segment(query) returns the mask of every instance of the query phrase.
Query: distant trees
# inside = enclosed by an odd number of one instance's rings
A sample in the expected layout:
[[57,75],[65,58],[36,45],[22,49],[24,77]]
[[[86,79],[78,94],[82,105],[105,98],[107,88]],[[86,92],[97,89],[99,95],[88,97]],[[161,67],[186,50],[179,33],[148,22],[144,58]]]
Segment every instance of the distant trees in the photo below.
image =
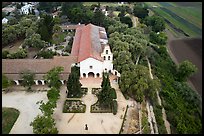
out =
[[197,70],[197,67],[190,62],[191,61],[186,60],[182,62],[181,62],[178,67],[178,80],[182,82],[182,81],[186,81],[188,77],[189,77],[194,74]]
[[36,83],[34,81],[35,74],[30,71],[23,71],[20,75],[20,76],[22,79],[22,84],[25,88],[27,85],[28,89],[26,90],[31,91],[31,86]]
[[67,97],[71,96],[72,97],[80,97],[81,95],[81,87],[82,85],[79,80],[80,76],[80,71],[79,67],[75,66],[74,65],[71,69],[71,72],[68,78],[67,85],[68,92]]
[[43,57],[44,59],[48,59],[53,58],[53,56],[57,55],[57,52],[53,52],[52,50],[45,50],[47,51],[43,50],[37,53],[38,58]]
[[44,47],[45,47],[46,43],[45,41],[41,40],[41,38],[40,34],[34,33],[30,36],[30,37],[25,39],[22,45],[23,48],[27,48],[25,47],[30,48],[31,47],[40,49]]
[[151,16],[149,16],[144,19],[143,22],[145,24],[148,26],[149,26],[153,29],[151,30],[155,32],[160,32],[164,30],[165,28],[165,22],[163,18],[155,15]]
[[39,33],[41,37],[41,39],[47,42],[50,42],[52,38],[53,32],[53,28],[54,24],[53,17],[51,15],[43,14],[42,13],[41,18],[38,24],[38,28],[37,33]]
[[49,13],[51,13],[56,10],[57,7],[61,5],[61,2],[39,2],[39,7],[38,5],[39,10],[44,10]]
[[133,12],[134,16],[135,16],[142,19],[146,17],[147,15],[148,17],[149,10],[148,12],[147,8],[140,5],[136,5],[138,4],[134,5],[133,10]]
[[167,39],[167,35],[163,32],[158,33],[158,34],[154,32],[150,32],[149,36],[150,40],[150,42],[154,43],[155,44],[162,45],[166,45]]
[[73,42],[74,38],[72,37],[71,37],[66,47],[65,46],[65,51],[69,53],[71,53]]
[[22,59],[27,57],[27,51],[24,49],[20,49],[16,52],[10,53],[7,51],[3,51],[2,54],[3,52],[2,56],[4,59],[8,59],[6,58],[11,59]]

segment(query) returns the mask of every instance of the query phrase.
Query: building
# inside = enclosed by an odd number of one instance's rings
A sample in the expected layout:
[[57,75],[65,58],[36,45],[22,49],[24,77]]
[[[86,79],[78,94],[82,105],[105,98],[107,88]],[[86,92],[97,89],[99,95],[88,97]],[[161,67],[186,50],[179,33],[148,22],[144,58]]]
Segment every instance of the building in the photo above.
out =
[[22,79],[20,78],[20,74],[22,71],[29,70],[34,73],[35,73],[35,84],[38,85],[45,85],[46,83],[43,78],[43,76],[47,74],[48,71],[57,66],[61,66],[65,69],[64,70],[60,75],[60,77],[62,84],[65,84],[71,71],[71,66],[75,64],[77,60],[77,58],[72,56],[54,56],[54,58],[52,59],[2,59],[2,73],[4,73],[10,80],[14,81],[15,84],[18,85],[20,84]]
[[33,5],[29,4],[26,5],[22,7],[21,8],[21,12],[20,10],[21,14],[27,14],[32,13],[32,11]]
[[87,24],[89,25],[84,25],[77,27],[75,34],[71,54],[71,56],[76,56],[78,65],[80,68],[80,74],[81,78],[88,77],[102,77],[102,73],[104,72],[108,72],[116,75],[119,76],[119,73],[115,70],[113,70],[113,62],[112,64],[113,59],[113,55],[111,51],[110,47],[108,44],[108,40],[105,28],[93,25],[94,24]]
[[2,20],[2,24],[7,24],[8,20],[7,18],[3,18]]
[[15,6],[11,7],[12,6],[9,6],[2,8],[2,12],[6,12],[4,13],[8,14],[15,11],[16,9],[16,7]]
[[62,84],[66,84],[68,77],[71,72],[71,67],[75,65],[80,66],[80,77],[82,78],[93,77],[97,77],[101,78],[103,72],[108,72],[119,77],[120,77],[120,73],[113,69],[113,55],[110,48],[108,44],[108,40],[105,28],[97,26],[90,24],[86,25],[76,25],[72,27],[76,30],[72,48],[71,55],[69,56],[56,56],[52,59],[2,59],[2,73],[4,74],[17,85],[20,85],[22,80],[20,76],[20,73],[26,70],[30,70],[31,72],[35,74],[35,81],[34,79],[36,85],[45,85],[46,83],[44,80],[43,76],[47,74],[47,72],[53,68],[59,66],[63,66],[64,70],[60,75],[60,80]]

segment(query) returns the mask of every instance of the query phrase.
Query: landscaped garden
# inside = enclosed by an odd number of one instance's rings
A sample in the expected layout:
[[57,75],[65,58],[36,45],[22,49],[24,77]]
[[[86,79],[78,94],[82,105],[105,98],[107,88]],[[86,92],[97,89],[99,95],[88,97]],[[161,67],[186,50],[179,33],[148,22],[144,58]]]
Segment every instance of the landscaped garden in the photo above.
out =
[[66,100],[64,104],[63,111],[63,113],[84,113],[86,110],[86,105],[84,104],[79,100]]
[[9,133],[17,119],[19,115],[19,111],[17,109],[11,108],[4,108],[3,106],[2,111],[2,134],[9,134]]
[[109,75],[106,73],[104,73],[103,76],[103,80],[101,86],[103,88],[92,88],[92,94],[96,95],[98,97],[98,101],[95,104],[91,105],[91,107],[90,112],[93,113],[113,113],[115,115],[117,112],[117,106],[118,108],[117,101],[115,100],[113,100],[117,98],[117,96],[114,88],[111,88],[109,79]]

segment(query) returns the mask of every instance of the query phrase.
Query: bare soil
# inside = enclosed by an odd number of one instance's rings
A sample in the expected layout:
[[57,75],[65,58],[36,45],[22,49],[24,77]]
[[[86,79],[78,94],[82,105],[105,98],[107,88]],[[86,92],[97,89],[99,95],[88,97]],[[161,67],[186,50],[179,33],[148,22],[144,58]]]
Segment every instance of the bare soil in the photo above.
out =
[[169,44],[168,44],[170,51],[175,58],[176,59],[176,63],[179,63],[185,60],[189,60],[190,61],[195,65],[197,66],[198,70],[194,75],[189,78],[190,82],[193,84],[193,88],[195,88],[198,93],[202,96],[202,39],[198,38],[187,38],[183,39],[177,39],[169,41]]

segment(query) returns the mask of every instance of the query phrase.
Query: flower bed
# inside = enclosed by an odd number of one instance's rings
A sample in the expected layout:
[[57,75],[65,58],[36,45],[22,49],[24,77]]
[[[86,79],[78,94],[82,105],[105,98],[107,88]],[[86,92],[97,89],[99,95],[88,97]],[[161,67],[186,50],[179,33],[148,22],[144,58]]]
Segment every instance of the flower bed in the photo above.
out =
[[89,112],[94,113],[112,113],[112,107],[110,103],[109,107],[106,108],[100,107],[98,100],[95,104],[91,105],[91,110],[90,108],[91,111]]
[[86,105],[84,104],[79,100],[66,100],[64,104],[63,111],[63,113],[84,113],[86,110]]

